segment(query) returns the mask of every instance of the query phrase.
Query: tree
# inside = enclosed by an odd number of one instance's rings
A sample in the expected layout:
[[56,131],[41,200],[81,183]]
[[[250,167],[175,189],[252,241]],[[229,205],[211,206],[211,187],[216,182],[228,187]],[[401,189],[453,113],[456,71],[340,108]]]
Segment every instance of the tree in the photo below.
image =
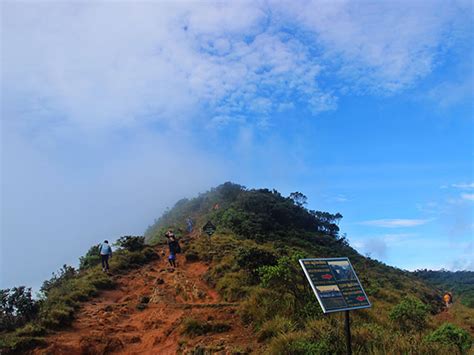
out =
[[15,287],[11,289],[4,289],[0,290],[0,331],[14,329],[23,325],[27,322],[35,318],[38,312],[38,302],[32,299],[31,288],[26,288],[24,285],[19,287]]
[[315,211],[310,211],[311,215],[317,220],[317,228],[318,232],[324,233],[336,237],[340,230],[338,226],[339,222],[343,217],[340,213],[332,214],[327,212]]
[[89,249],[85,255],[79,258],[79,269],[82,270],[94,267],[96,265],[100,264],[101,260],[99,254],[99,247],[98,245],[94,245],[89,248]]
[[307,204],[307,196],[306,196],[300,192],[294,192],[290,194],[289,197],[297,206],[302,207]]
[[116,245],[120,247],[129,251],[138,251],[142,250],[145,246],[145,238],[141,236],[124,236],[120,238],[119,238],[115,244]]
[[252,246],[250,247],[240,247],[237,251],[236,260],[237,264],[249,274],[253,281],[258,281],[258,268],[267,265],[274,265],[276,262],[276,257],[274,253],[262,247],[256,246]]

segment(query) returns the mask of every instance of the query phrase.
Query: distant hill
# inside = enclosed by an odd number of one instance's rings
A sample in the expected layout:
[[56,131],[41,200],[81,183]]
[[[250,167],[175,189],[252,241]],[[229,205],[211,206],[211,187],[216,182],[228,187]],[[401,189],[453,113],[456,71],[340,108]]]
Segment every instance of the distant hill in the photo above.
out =
[[[35,348],[35,353],[126,353],[141,352],[174,354],[341,354],[346,352],[342,313],[324,315],[298,263],[298,259],[312,257],[349,257],[372,304],[373,308],[351,312],[353,353],[366,354],[433,354],[466,353],[471,346],[474,327],[474,311],[458,302],[445,311],[441,291],[414,274],[360,255],[340,232],[338,224],[343,216],[339,213],[309,210],[305,207],[307,198],[299,191],[283,197],[277,190],[248,188],[228,182],[190,199],[182,199],[147,228],[144,237],[122,237],[111,263],[112,277],[101,272],[96,246],[92,247],[81,260],[80,271],[66,266],[43,285],[43,298],[20,319],[11,308],[3,307],[7,317],[0,318],[11,327],[0,332],[0,350],[6,353]],[[171,227],[181,243],[182,254],[178,254],[178,266],[175,270],[168,266],[165,233]],[[23,305],[29,297],[18,297],[18,290],[2,292],[2,300],[20,300]],[[216,226],[215,233],[210,237],[201,230],[209,220]],[[194,229],[188,230],[191,220]]]
[[455,297],[460,298],[462,303],[470,308],[474,308],[474,271],[455,271],[455,272],[444,270],[438,270],[438,271],[423,269],[425,270],[416,270],[413,274],[438,288],[443,292],[452,292]]

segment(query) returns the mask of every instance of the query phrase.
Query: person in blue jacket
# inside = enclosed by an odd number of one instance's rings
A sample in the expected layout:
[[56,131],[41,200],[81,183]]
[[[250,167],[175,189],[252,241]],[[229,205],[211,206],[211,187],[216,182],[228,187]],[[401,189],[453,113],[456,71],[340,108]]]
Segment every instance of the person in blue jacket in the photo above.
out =
[[109,270],[109,265],[108,261],[109,259],[112,255],[112,249],[109,244],[107,239],[99,246],[99,247],[102,265],[102,270],[106,272],[110,271]]

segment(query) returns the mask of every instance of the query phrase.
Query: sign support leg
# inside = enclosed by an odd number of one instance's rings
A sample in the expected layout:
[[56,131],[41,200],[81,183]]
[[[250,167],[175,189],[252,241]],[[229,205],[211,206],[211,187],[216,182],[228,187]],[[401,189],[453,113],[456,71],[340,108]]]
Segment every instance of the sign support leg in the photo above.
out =
[[351,341],[350,322],[349,310],[346,310],[345,313],[345,324],[346,342],[347,355],[352,355]]

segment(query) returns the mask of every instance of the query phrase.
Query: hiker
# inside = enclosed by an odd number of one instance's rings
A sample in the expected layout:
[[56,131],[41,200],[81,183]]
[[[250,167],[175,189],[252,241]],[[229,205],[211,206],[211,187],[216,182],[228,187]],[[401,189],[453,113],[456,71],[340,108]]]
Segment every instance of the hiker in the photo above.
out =
[[176,255],[179,251],[179,245],[176,237],[172,230],[168,230],[165,235],[166,236],[169,249],[169,255],[168,260],[170,264],[171,265],[169,266],[176,267]]
[[102,266],[102,270],[106,272],[110,271],[109,270],[109,265],[108,261],[111,256],[112,258],[112,249],[109,244],[107,239],[99,246]]
[[449,308],[452,304],[453,303],[452,296],[451,292],[447,292],[443,297],[444,303],[445,301],[446,308]]
[[189,216],[189,219],[188,217],[186,221],[187,225],[187,232],[190,233],[192,232],[193,228],[193,222],[191,218]]

